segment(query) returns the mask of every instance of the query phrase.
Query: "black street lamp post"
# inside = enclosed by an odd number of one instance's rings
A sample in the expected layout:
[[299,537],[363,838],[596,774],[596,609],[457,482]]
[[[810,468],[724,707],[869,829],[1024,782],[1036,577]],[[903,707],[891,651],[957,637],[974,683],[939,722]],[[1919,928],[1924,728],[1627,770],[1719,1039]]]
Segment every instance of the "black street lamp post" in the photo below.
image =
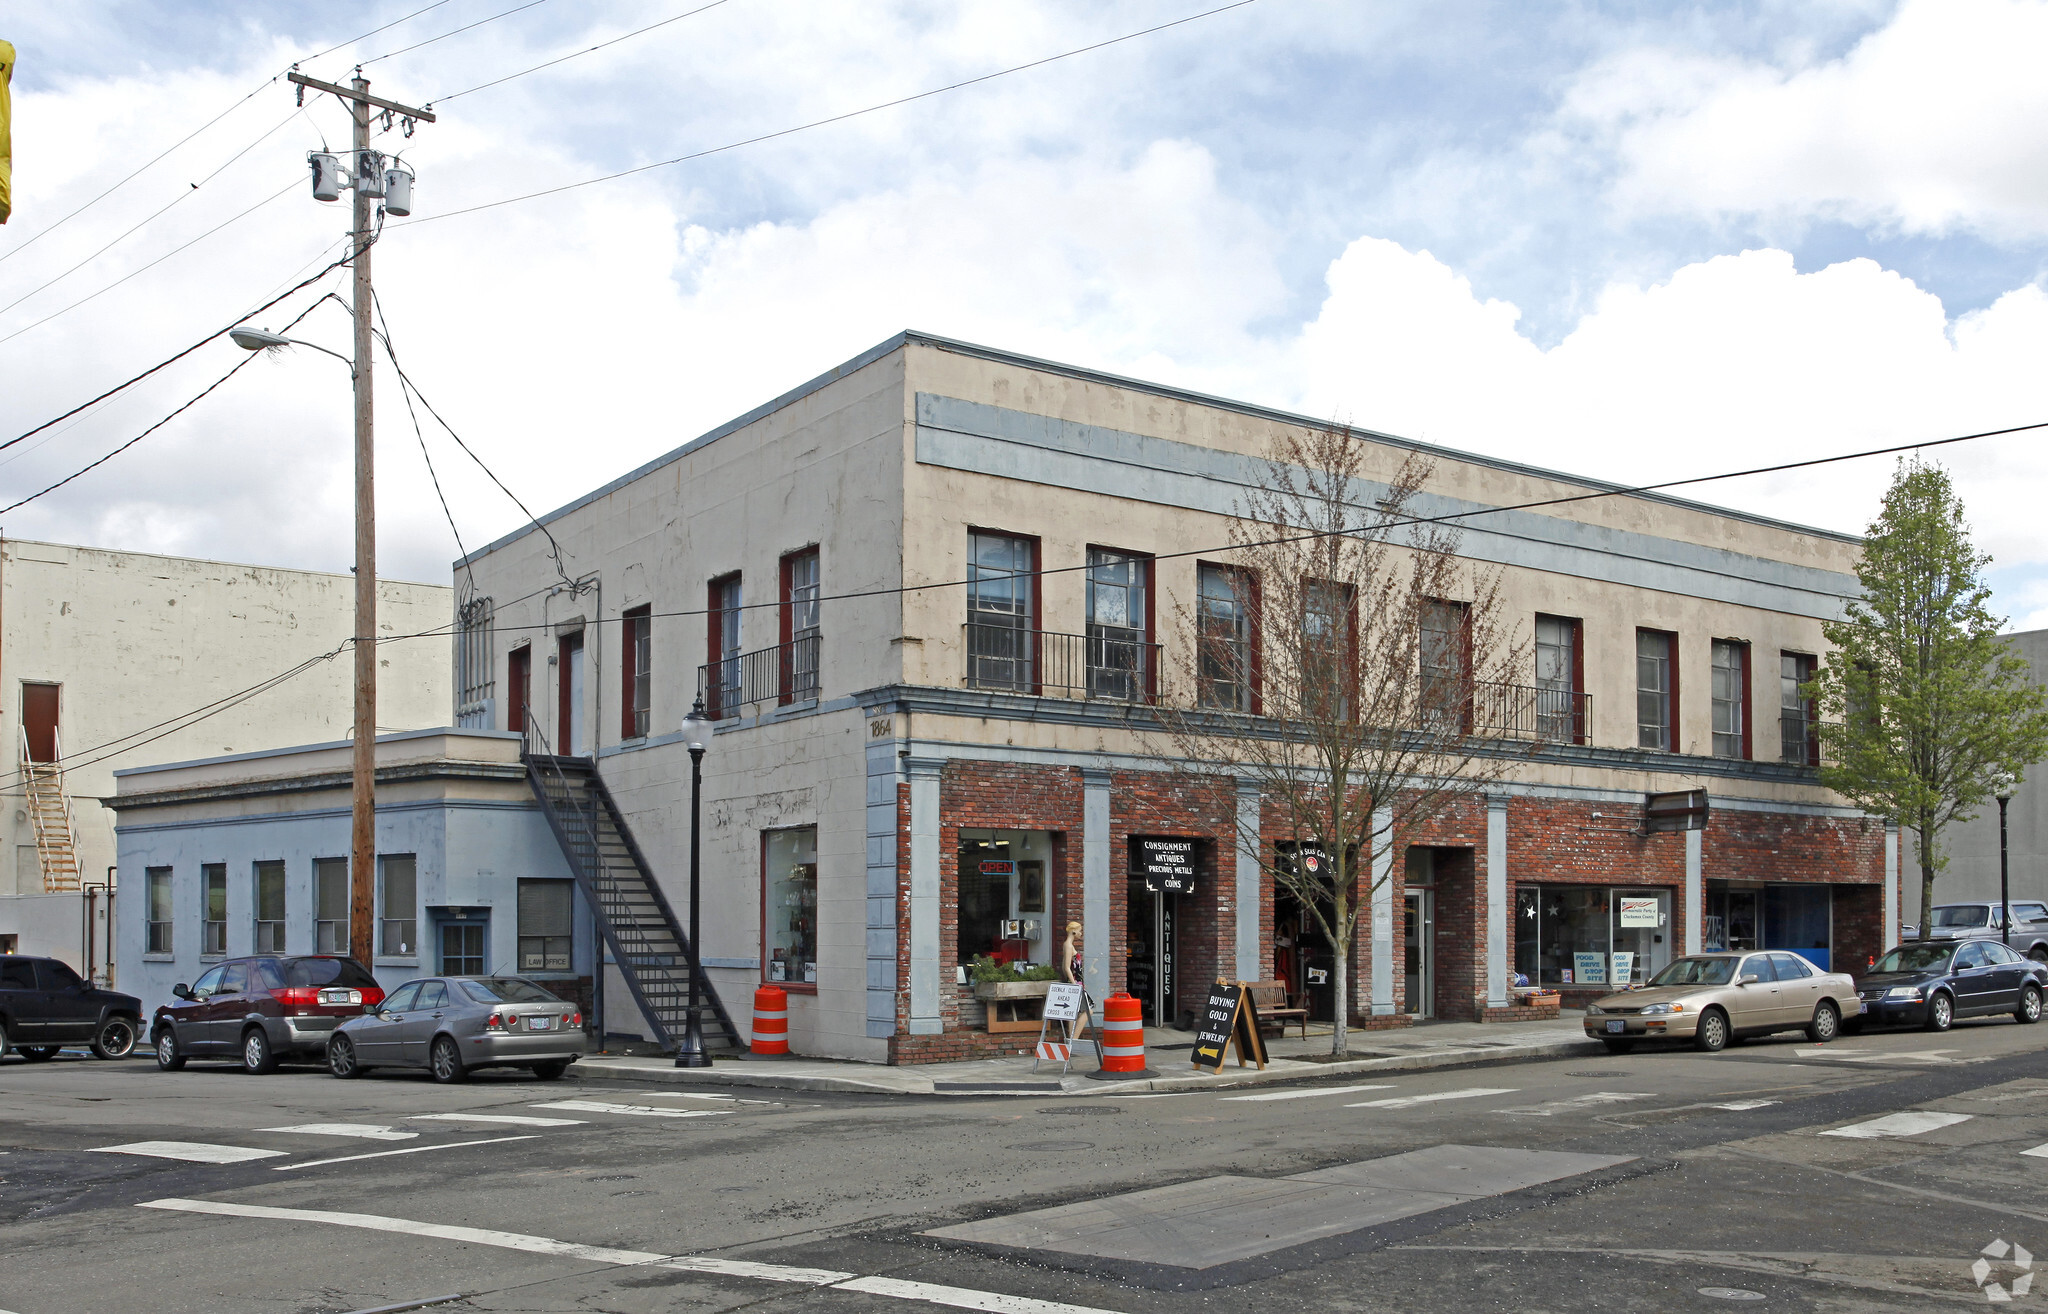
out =
[[713,1065],[704,1045],[700,1017],[699,977],[701,972],[700,889],[701,778],[702,763],[714,729],[700,696],[682,725],[692,763],[691,782],[691,829],[689,859],[690,886],[689,907],[689,986],[685,1031],[674,1062],[677,1068],[703,1068]]
[[1998,781],[1996,796],[1999,812],[2001,914],[2001,939],[2009,948],[2010,942],[2010,918],[2007,819],[2007,806],[2017,783],[2008,775]]

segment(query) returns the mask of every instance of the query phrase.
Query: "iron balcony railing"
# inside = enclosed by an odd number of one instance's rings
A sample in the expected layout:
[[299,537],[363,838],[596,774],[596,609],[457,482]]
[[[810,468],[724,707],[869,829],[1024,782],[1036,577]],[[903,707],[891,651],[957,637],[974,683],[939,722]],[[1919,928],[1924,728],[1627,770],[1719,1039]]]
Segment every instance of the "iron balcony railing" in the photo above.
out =
[[1062,698],[1150,703],[1156,699],[1160,645],[1145,641],[1136,631],[1101,628],[1090,634],[1054,633],[995,623],[969,621],[964,626],[965,680],[969,688]]
[[785,644],[733,656],[698,667],[698,691],[710,718],[728,719],[740,716],[746,708],[766,704],[785,704],[815,699],[820,692],[820,633],[814,631]]
[[1476,734],[1536,740],[1541,742],[1582,744],[1589,743],[1592,695],[1563,689],[1492,682],[1474,682],[1472,720]]

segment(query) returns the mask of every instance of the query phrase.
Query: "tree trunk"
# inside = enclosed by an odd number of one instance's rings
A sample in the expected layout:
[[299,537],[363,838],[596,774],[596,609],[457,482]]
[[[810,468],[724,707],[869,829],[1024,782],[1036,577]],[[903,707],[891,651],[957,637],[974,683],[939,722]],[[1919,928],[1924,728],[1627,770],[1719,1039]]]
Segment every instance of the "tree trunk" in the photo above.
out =
[[1921,874],[1921,914],[1919,938],[1923,940],[1931,938],[1934,902],[1935,868],[1926,855],[1924,843],[1922,847]]
[[1340,1057],[1348,1054],[1349,980],[1349,947],[1340,936],[1334,946],[1333,983],[1333,1035],[1332,1054]]

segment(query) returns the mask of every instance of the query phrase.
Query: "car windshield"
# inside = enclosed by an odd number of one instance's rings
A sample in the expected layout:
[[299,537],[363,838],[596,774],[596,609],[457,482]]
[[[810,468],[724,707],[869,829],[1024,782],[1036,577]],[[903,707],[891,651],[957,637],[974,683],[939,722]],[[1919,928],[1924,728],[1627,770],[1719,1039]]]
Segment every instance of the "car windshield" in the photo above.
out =
[[1952,945],[1916,944],[1900,946],[1888,952],[1879,959],[1872,970],[1877,973],[1940,970],[1945,969],[1954,950]]
[[1937,907],[1933,912],[1932,925],[1936,927],[1959,928],[1981,927],[1987,925],[1990,919],[1990,909],[1980,905],[1950,905]]
[[356,988],[371,988],[377,985],[375,978],[351,959],[335,957],[308,957],[289,960],[286,966],[288,983],[293,986],[327,986],[332,985]]
[[532,982],[517,978],[487,978],[461,981],[462,988],[479,1003],[548,1003],[561,1002],[559,997]]
[[1732,958],[1712,957],[1678,959],[1656,974],[1648,984],[1652,987],[1703,985],[1724,985],[1730,982],[1736,961]]

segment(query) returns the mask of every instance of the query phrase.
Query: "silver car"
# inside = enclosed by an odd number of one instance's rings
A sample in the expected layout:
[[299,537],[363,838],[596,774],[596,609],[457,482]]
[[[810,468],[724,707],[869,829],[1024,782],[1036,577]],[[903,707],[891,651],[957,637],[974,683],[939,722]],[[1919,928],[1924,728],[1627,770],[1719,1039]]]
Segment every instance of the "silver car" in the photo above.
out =
[[556,1080],[586,1051],[580,1011],[536,983],[522,978],[454,976],[418,979],[400,986],[383,1001],[337,1027],[325,1050],[330,1073],[346,1080],[378,1067],[426,1068],[439,1083],[460,1082],[477,1067],[526,1066],[538,1080]]

